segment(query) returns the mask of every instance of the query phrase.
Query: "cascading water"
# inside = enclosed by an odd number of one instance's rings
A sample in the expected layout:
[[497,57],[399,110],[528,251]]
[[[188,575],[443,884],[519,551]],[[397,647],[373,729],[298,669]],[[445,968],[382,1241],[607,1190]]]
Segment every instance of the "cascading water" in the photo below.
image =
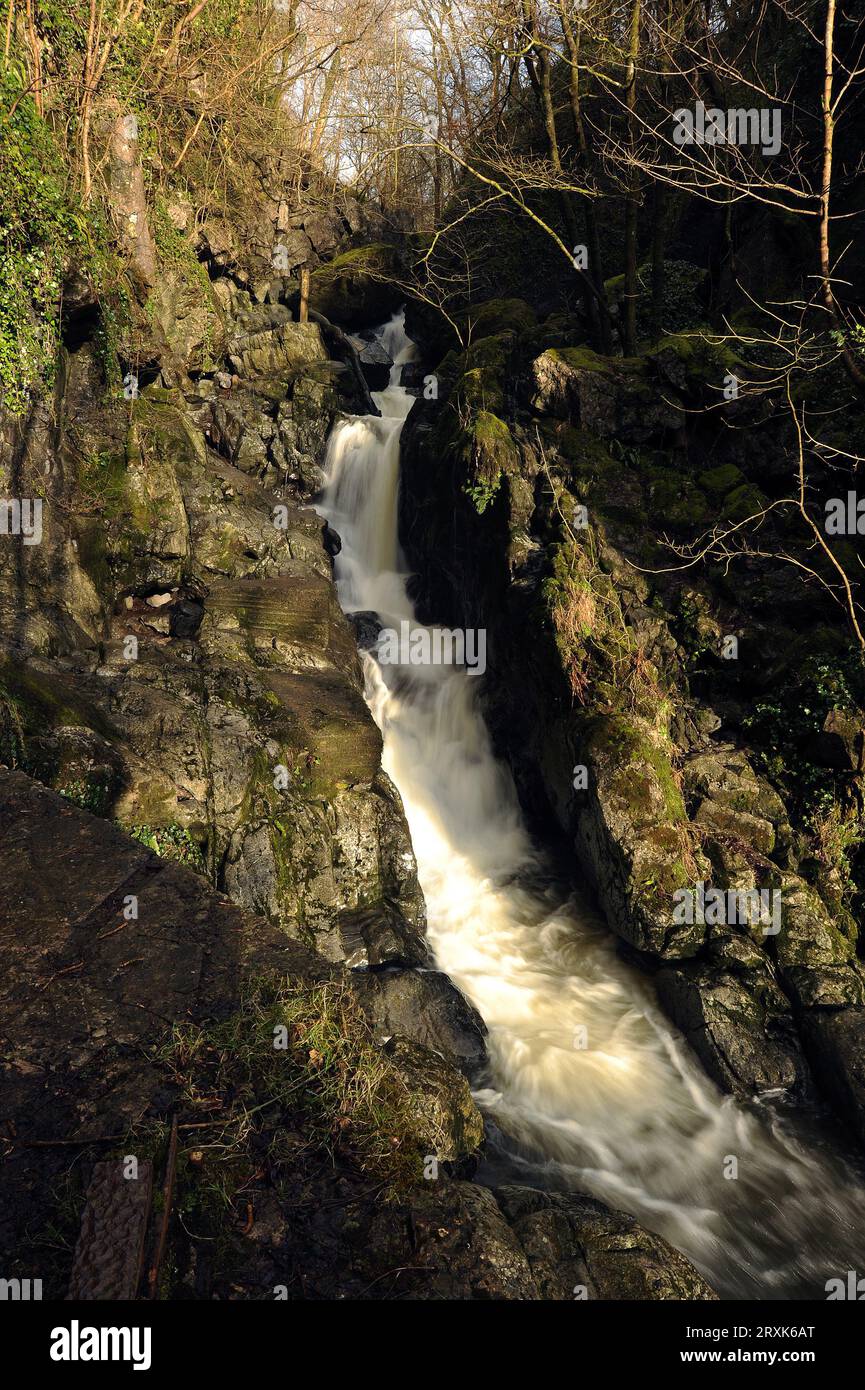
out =
[[[657,1008],[645,981],[618,958],[608,934],[588,908],[561,889],[526,833],[509,771],[495,760],[475,698],[479,679],[449,665],[380,665],[372,652],[364,654],[368,704],[384,736],[384,765],[402,794],[427,903],[429,940],[438,964],[475,1004],[489,1028],[490,1084],[476,1099],[513,1143],[505,1144],[509,1179],[586,1191],[633,1214],[689,1256],[721,1294],[747,1298],[825,1298],[825,1280],[865,1266],[865,1187],[860,1174],[843,1159],[822,1150],[819,1133],[773,1107],[770,1098],[748,1109],[718,1092]],[[384,627],[418,629],[396,536],[400,432],[414,398],[398,385],[402,366],[416,355],[399,314],[379,334],[394,363],[389,388],[374,395],[383,417],[353,417],[337,422],[330,438],[321,510],[343,538],[336,570],[340,601],[346,612],[376,611]],[[581,1028],[589,1045],[577,1046]]]

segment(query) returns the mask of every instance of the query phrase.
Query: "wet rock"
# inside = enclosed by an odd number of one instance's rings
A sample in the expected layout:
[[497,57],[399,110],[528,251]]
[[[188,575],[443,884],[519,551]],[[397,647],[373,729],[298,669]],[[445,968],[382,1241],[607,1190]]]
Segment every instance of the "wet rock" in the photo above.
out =
[[341,552],[342,544],[339,534],[326,522],[322,534],[323,545],[327,553],[332,559]]
[[393,969],[355,971],[352,976],[353,987],[378,1037],[382,1039],[397,1034],[421,1043],[454,1060],[470,1075],[476,1075],[486,1060],[485,1027],[477,1012],[447,977],[439,970]]
[[495,1189],[495,1197],[528,1260],[539,1298],[571,1301],[577,1294],[588,1299],[641,1300],[714,1300],[716,1295],[687,1259],[674,1250],[666,1241],[643,1230],[631,1217],[606,1207],[589,1196],[538,1191],[514,1186]]
[[443,1162],[452,1163],[472,1156],[483,1142],[483,1120],[472,1098],[467,1081],[436,1052],[413,1040],[395,1037],[385,1044],[383,1052],[399,1071],[405,1082],[408,1092],[408,1108],[423,1151]]
[[855,937],[849,937],[833,919],[817,893],[793,873],[785,873],[779,877],[781,895],[782,927],[772,943],[781,978],[787,989],[803,1008],[858,1006],[865,1004],[865,976],[856,955]]
[[404,916],[388,904],[382,904],[374,908],[362,908],[341,913],[339,917],[339,928],[345,964],[352,969],[363,969],[385,965],[414,966],[430,966],[431,962],[429,951],[418,925],[407,922]]
[[428,370],[421,362],[410,362],[403,365],[400,376],[400,384],[406,389],[413,392],[420,392],[424,385]]
[[365,379],[371,391],[380,391],[385,390],[389,383],[391,370],[393,366],[392,360],[378,341],[372,341],[365,344],[358,356]]
[[577,826],[577,845],[598,892],[600,900],[616,932],[638,948],[671,959],[695,954],[705,938],[705,925],[674,922],[674,892],[688,886],[692,877],[684,861],[687,815],[667,758],[645,729],[632,720],[609,716],[596,718],[585,734],[583,753],[594,792],[592,802],[582,811]]
[[835,1010],[813,1009],[806,1014],[803,1024],[805,1043],[815,1070],[838,1110],[860,1141],[865,1143],[865,1009],[858,1007]]
[[363,650],[367,650],[375,646],[382,628],[382,624],[378,614],[370,611],[360,611],[348,615],[349,622],[354,631],[358,647]]
[[748,971],[719,970],[716,964],[689,964],[661,969],[654,978],[661,1005],[687,1038],[711,1078],[725,1091],[744,1098],[773,1089],[800,1090],[807,1074],[786,997],[771,978],[765,964],[754,951],[756,968]]

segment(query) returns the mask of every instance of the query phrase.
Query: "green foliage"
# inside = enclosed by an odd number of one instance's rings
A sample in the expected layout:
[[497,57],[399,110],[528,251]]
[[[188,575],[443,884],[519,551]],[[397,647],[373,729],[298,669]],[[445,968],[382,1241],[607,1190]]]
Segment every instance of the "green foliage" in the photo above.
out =
[[198,873],[206,876],[207,868],[201,849],[191,837],[188,830],[175,823],[162,826],[153,826],[146,824],[140,824],[123,827],[131,837],[165,859],[180,863]]
[[519,455],[508,426],[496,416],[486,410],[480,410],[465,433],[463,451],[470,469],[470,476],[463,488],[479,514],[483,513],[496,497],[503,478],[519,464]]
[[758,760],[763,769],[782,789],[794,815],[806,826],[833,812],[841,793],[844,774],[817,764],[810,757],[827,715],[833,709],[856,710],[863,702],[863,668],[861,655],[853,651],[834,660],[822,655],[806,657],[797,667],[786,670],[776,697],[759,701],[743,722],[758,747]]
[[57,352],[62,269],[66,258],[84,240],[84,221],[67,192],[63,162],[49,130],[28,93],[26,73],[13,62],[0,71],[0,400],[13,415],[22,413],[34,392],[50,383]]
[[73,780],[56,788],[57,792],[76,806],[98,816],[105,816],[110,798],[111,788],[104,779],[87,777]]

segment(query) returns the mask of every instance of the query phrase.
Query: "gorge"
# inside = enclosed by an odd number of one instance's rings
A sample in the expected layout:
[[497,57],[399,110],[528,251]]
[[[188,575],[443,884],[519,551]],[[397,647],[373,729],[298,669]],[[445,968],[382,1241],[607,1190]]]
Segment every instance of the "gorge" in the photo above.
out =
[[865,647],[857,489],[865,447],[861,102],[865,93],[865,20],[827,0],[732,5],[408,0],[178,0],[95,0],[88,6],[9,0],[0,65],[0,1284],[3,1299],[183,1305],[460,1301],[647,1305],[647,1327],[682,1303],[689,1333],[770,1315],[766,1303],[858,1301],[865,1250]]

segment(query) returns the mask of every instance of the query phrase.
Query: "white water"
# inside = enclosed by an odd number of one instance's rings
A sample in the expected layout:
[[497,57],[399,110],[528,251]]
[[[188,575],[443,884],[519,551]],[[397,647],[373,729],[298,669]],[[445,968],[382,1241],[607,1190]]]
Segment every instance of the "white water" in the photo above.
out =
[[[559,886],[524,828],[509,771],[496,761],[476,701],[480,679],[446,666],[381,667],[366,654],[367,700],[384,737],[384,766],[402,793],[428,909],[428,935],[437,962],[475,1004],[489,1028],[490,1084],[476,1099],[515,1144],[505,1144],[495,1166],[495,1177],[587,1191],[630,1212],[689,1256],[722,1294],[750,1298],[825,1298],[825,1280],[865,1266],[865,1193],[860,1174],[821,1150],[818,1133],[766,1103],[747,1109],[719,1093],[658,1009],[643,978],[618,959],[609,935],[589,909]],[[343,539],[336,572],[341,604],[347,612],[374,610],[388,627],[415,620],[396,534],[400,431],[414,399],[395,382],[414,353],[399,315],[380,332],[395,365],[388,390],[374,395],[383,417],[352,417],[336,424],[330,440],[321,510]],[[587,1030],[588,1046],[580,1050],[573,1041],[580,1025]],[[730,1155],[738,1161],[738,1178],[724,1178]]]

